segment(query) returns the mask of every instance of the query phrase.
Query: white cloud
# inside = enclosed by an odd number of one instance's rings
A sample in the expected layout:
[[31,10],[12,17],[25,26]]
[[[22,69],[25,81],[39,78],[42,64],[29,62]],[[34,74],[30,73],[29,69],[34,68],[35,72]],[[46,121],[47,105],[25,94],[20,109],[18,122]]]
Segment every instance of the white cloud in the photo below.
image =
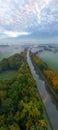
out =
[[[23,32],[27,30],[31,27],[34,26],[32,27],[36,29],[36,26],[38,26],[38,29],[40,25],[43,26],[44,29],[45,25],[46,24],[47,24],[49,28],[49,24],[52,23],[52,24],[56,21],[58,21],[58,10],[57,6],[58,0],[20,0],[22,1],[18,0],[0,0],[0,32],[2,27],[3,29],[4,27],[4,30],[12,30],[13,33],[11,34],[11,31],[10,31],[8,35],[10,35],[8,36],[13,35],[13,37],[17,36],[18,34],[18,32],[22,32],[23,29]],[[31,29],[30,32],[32,31]]]
[[27,32],[18,32],[8,31],[4,31],[4,35],[5,34],[10,37],[16,37],[24,35],[29,35],[29,33]]

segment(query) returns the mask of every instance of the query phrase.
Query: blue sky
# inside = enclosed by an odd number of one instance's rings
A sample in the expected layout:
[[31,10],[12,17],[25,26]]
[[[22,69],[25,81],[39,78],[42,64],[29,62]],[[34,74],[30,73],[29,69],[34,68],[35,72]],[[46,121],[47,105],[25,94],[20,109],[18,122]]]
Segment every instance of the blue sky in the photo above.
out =
[[0,41],[1,39],[10,38],[24,38],[24,37],[28,39],[52,39],[56,40],[58,35],[58,0],[0,0]]

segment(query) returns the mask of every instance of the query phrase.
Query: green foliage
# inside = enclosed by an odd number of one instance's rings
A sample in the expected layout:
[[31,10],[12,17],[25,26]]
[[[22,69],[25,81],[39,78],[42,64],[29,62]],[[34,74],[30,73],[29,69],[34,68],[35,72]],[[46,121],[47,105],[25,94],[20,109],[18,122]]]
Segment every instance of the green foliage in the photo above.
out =
[[1,130],[8,130],[6,126],[2,126],[0,129]]
[[0,63],[0,73],[4,72],[2,71],[11,70],[18,70],[21,65],[25,60],[24,57],[19,54],[16,54],[6,59],[3,59]]
[[0,115],[0,127],[2,127],[5,123],[5,114],[1,114],[3,115]]
[[36,122],[34,126],[33,124],[30,128],[30,130],[46,130],[48,129],[41,126]]
[[19,125],[15,123],[9,126],[9,130],[20,130],[19,126],[17,126]]
[[[32,130],[34,127],[34,130],[46,130],[46,122],[44,121],[43,112],[43,107],[38,94],[36,86],[34,79],[33,79],[31,74],[27,63],[26,62],[25,55],[23,55],[23,60],[22,58],[22,54],[19,58],[19,55],[15,55],[16,59],[15,61],[14,61],[13,57],[7,60],[10,60],[8,61],[12,69],[14,64],[15,63],[15,64],[19,63],[21,59],[21,65],[19,65],[19,68],[18,73],[15,80],[14,79],[9,81],[8,80],[6,81],[0,82],[0,111],[0,130]],[[14,62],[16,61],[16,63]],[[13,59],[13,62],[12,60]]]

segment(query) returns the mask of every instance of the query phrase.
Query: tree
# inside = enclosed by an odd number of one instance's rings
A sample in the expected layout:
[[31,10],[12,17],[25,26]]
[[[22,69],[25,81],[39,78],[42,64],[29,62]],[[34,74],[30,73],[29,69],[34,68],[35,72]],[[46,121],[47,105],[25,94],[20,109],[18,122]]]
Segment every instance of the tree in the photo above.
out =
[[14,123],[11,125],[9,125],[9,130],[20,130],[19,126],[17,125],[19,124]]

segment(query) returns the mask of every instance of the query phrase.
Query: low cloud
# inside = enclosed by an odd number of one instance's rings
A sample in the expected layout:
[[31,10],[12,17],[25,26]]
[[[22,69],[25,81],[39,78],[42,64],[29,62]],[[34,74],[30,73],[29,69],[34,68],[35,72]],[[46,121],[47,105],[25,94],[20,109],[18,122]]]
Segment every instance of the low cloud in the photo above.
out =
[[29,33],[27,32],[18,32],[8,31],[4,31],[4,34],[10,37],[16,37],[25,35],[29,35]]

